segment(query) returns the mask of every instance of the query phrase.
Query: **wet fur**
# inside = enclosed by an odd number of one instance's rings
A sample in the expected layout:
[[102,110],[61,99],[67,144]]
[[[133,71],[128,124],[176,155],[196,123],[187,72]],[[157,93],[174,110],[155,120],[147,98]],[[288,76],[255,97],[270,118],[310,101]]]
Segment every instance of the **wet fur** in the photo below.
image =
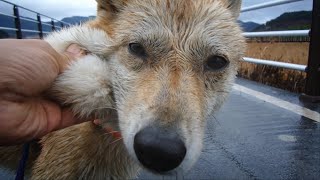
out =
[[[140,167],[133,149],[133,137],[141,129],[151,124],[173,129],[179,133],[187,147],[187,155],[176,171],[187,171],[197,160],[201,152],[203,135],[207,117],[219,109],[229,92],[236,74],[238,61],[242,58],[245,46],[241,31],[236,22],[240,9],[241,1],[233,0],[177,0],[173,1],[161,0],[148,1],[144,0],[98,0],[98,15],[96,19],[82,26],[69,28],[52,34],[45,39],[59,52],[63,52],[66,47],[72,43],[78,44],[88,51],[89,55],[73,63],[69,67],[57,80],[50,91],[51,95],[65,105],[70,106],[79,117],[97,117],[103,120],[102,127],[98,127],[89,122],[51,133],[40,140],[40,144],[42,148],[39,156],[35,156],[30,160],[32,168],[31,179],[104,179],[108,178],[123,179],[135,177]],[[213,72],[203,69],[207,58],[212,55],[220,55],[226,57],[230,62],[229,66],[221,71]],[[1,164],[14,169],[14,157],[20,157],[17,153],[18,147],[0,147],[0,153]],[[127,45],[131,42],[138,42],[144,45],[149,57],[142,58],[136,57],[129,53]],[[124,140],[116,140],[101,129],[105,126],[111,126],[115,129],[120,129]]]

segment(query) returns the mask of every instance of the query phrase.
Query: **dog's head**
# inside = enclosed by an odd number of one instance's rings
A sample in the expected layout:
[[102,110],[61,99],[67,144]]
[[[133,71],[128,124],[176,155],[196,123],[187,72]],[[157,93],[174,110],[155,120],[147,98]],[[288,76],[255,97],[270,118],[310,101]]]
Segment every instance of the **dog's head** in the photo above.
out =
[[[118,114],[119,124],[123,139],[129,154],[146,168],[154,172],[166,173],[178,170],[187,170],[195,163],[202,149],[202,142],[207,118],[221,106],[230,90],[236,74],[238,61],[242,58],[245,46],[241,31],[236,22],[240,10],[241,0],[98,0],[98,18],[88,24],[93,27],[104,30],[111,39],[113,48],[108,55],[107,62],[98,65],[98,69],[106,63],[109,72],[105,75],[110,81]],[[90,101],[90,105],[94,105],[94,101]],[[96,76],[104,76],[102,73]],[[102,69],[101,72],[108,71]]]
[[207,117],[221,106],[231,88],[231,84],[235,77],[238,62],[242,57],[244,50],[244,41],[240,29],[236,23],[240,10],[241,1],[236,0],[121,0],[98,0],[98,17],[95,23],[97,27],[106,31],[113,40],[117,48],[110,58],[113,89],[119,116],[119,124],[127,149],[132,157],[138,161],[149,170],[162,173],[180,169],[185,170],[190,168],[198,158],[201,151],[204,132]]

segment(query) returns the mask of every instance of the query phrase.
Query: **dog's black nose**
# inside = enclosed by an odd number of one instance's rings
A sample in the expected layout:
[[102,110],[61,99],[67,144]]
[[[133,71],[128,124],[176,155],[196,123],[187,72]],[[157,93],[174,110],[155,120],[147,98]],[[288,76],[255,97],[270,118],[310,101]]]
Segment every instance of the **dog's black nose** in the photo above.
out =
[[161,130],[161,128],[151,127],[146,127],[135,135],[134,142],[134,146],[135,152],[139,161],[147,168],[158,173],[164,173],[168,171],[172,170],[180,165],[184,158],[186,153],[186,148],[182,140],[181,140],[176,132],[168,131]]

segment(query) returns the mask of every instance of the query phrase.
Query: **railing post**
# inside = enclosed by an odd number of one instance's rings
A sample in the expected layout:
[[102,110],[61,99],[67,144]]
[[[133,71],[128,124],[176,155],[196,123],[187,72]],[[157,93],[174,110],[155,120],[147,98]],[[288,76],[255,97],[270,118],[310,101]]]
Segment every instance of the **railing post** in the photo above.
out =
[[40,40],[41,39],[43,38],[43,34],[42,25],[41,18],[40,14],[37,14],[38,28]]
[[22,39],[21,23],[20,19],[18,6],[14,5],[13,8],[15,18],[14,22],[15,20],[15,28],[17,29],[16,34],[17,39]]
[[310,36],[309,56],[307,70],[307,78],[306,82],[305,93],[308,98],[312,102],[320,102],[320,1],[318,0],[313,0],[312,22]]
[[52,31],[55,31],[55,25],[54,20],[51,20],[51,23]]

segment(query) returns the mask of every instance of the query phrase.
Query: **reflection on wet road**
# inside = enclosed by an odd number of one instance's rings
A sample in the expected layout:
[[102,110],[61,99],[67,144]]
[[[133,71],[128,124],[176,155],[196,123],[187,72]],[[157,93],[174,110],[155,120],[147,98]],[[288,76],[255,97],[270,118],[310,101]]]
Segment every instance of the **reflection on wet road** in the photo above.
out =
[[[298,95],[241,79],[237,79],[237,86],[231,94],[229,99],[218,114],[208,120],[206,136],[204,141],[205,147],[201,156],[198,162],[195,166],[188,174],[184,175],[184,179],[318,179],[320,176],[320,121],[319,115],[320,109],[320,105],[312,104],[301,104],[298,100]],[[139,179],[176,179],[168,177],[157,177],[145,172],[143,172]],[[302,116],[304,107],[307,107],[307,115],[309,118]],[[290,103],[289,107],[282,108],[281,102]],[[248,88],[251,92],[246,92],[247,89],[238,89],[242,87]],[[260,92],[259,97],[252,92]],[[270,99],[271,96],[276,99]]]

